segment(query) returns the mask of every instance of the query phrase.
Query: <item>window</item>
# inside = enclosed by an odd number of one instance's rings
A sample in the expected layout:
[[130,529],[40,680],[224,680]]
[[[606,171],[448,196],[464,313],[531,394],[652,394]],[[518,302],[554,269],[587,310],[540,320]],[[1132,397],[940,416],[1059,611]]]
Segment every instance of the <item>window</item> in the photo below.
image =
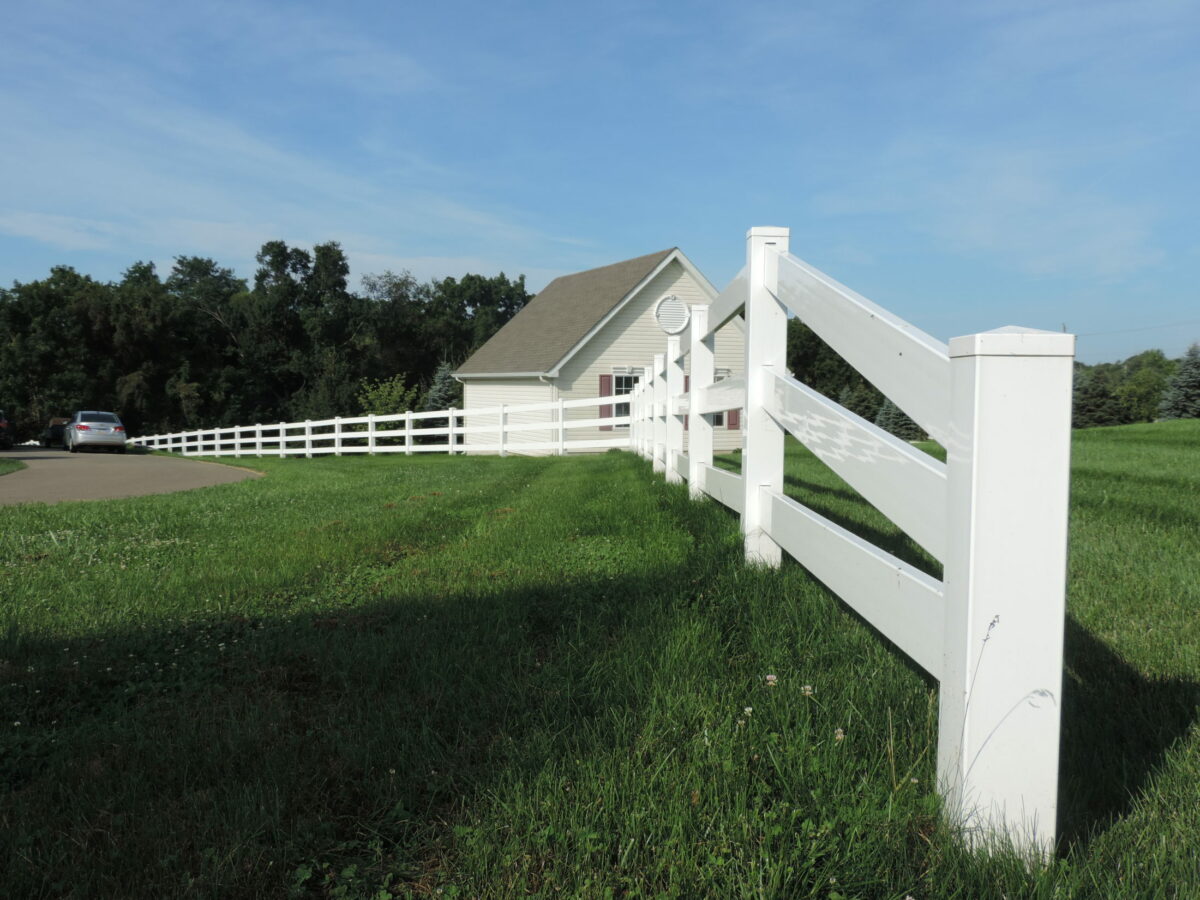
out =
[[[712,414],[712,424],[714,428],[726,427],[726,413],[723,411]],[[732,374],[732,370],[727,368],[718,368],[714,370],[714,383],[729,378]]]
[[[612,395],[617,396],[631,394],[644,375],[644,369],[639,367],[615,367],[613,370]],[[614,404],[613,415],[619,417],[630,415],[630,404],[627,402],[621,403]],[[624,428],[629,426],[616,426]]]

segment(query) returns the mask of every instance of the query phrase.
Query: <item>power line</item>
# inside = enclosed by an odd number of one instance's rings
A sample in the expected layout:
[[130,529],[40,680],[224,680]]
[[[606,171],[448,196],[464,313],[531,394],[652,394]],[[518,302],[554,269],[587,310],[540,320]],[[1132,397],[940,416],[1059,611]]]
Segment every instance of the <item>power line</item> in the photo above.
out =
[[1148,326],[1118,330],[1087,333],[1078,334],[1077,337],[1085,337],[1123,334],[1161,329],[1185,325],[1200,324],[1200,319],[1180,321],[1158,325]]

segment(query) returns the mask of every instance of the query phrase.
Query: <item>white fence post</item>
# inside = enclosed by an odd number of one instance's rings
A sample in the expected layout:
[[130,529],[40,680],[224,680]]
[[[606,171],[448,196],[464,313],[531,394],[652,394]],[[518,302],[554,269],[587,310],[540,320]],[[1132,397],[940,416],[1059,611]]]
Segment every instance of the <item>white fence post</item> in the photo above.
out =
[[452,407],[447,411],[449,412],[447,441],[448,441],[448,454],[453,455],[455,451],[456,421],[456,409]]
[[565,403],[564,399],[560,398],[557,402],[558,442],[557,455],[562,456],[566,456],[566,450]]
[[629,436],[637,455],[646,458],[646,378],[644,374],[634,390],[634,401],[630,402],[629,411],[634,418],[629,427]]
[[643,425],[642,410],[646,409],[646,377],[643,376],[635,386],[629,405],[629,441],[630,449],[643,458],[646,458],[646,447],[642,442],[642,434],[647,433]]
[[368,421],[367,437],[368,443],[368,453],[375,456],[376,446],[376,422],[374,413],[369,413],[367,417]]
[[641,393],[644,388],[644,382],[639,379],[639,383],[635,385],[630,395],[630,423],[629,427],[630,449],[638,455],[642,455],[641,438]]
[[1007,328],[951,340],[951,429],[947,449],[949,546],[945,569],[946,615],[944,670],[940,679],[938,775],[948,812],[965,829],[970,843],[985,843],[990,834],[1005,833],[1019,845],[1048,855],[1055,841],[1063,652],[1074,335]]
[[503,457],[507,455],[506,443],[507,411],[507,404],[502,404],[500,408],[499,421],[499,456]]
[[773,372],[786,373],[787,311],[772,294],[777,278],[777,257],[773,251],[787,252],[789,248],[789,229],[774,227],[754,227],[747,234],[747,264],[749,284],[745,310],[746,329],[745,364],[746,402],[742,418],[744,435],[742,458],[742,475],[744,491],[742,522],[747,560],[777,566],[781,564],[782,550],[765,530],[766,518],[762,495],[765,490],[782,492],[784,488],[784,429],[766,412],[765,403],[768,380]]
[[280,421],[278,430],[279,438],[279,454],[280,458],[284,458],[286,455],[286,443],[285,439],[286,435],[286,423]]
[[706,337],[708,318],[708,307],[703,305],[694,305],[691,311],[690,330],[690,396],[688,420],[689,493],[694,500],[704,497],[705,467],[713,464],[713,427],[711,417],[698,413],[699,402],[714,379],[714,360],[715,344],[712,336]]
[[665,469],[665,456],[666,438],[665,419],[663,415],[666,402],[666,380],[663,374],[664,366],[664,354],[659,353],[654,355],[652,411],[653,442],[652,447],[652,471],[662,473]]
[[641,451],[643,458],[652,462],[654,446],[654,426],[653,413],[654,391],[653,375],[651,371],[647,378],[642,396]]
[[334,450],[336,456],[342,456],[342,429],[340,416],[335,416],[334,423]]
[[305,454],[306,458],[312,458],[312,431],[311,420],[305,420],[304,426],[305,448]]
[[261,423],[256,423],[255,427],[255,452],[257,457],[261,458],[263,454],[263,429]]
[[683,425],[682,418],[674,413],[678,396],[683,393],[684,375],[683,367],[679,360],[681,340],[676,334],[667,337],[666,348],[666,388],[667,402],[665,412],[665,455],[666,479],[668,483],[680,483],[683,479],[676,468],[676,457],[683,452]]
[[412,455],[413,451],[413,429],[412,410],[405,411],[405,455]]
[[634,452],[645,459],[644,432],[644,404],[646,385],[644,375],[634,389],[630,407],[631,416],[630,433],[631,446]]

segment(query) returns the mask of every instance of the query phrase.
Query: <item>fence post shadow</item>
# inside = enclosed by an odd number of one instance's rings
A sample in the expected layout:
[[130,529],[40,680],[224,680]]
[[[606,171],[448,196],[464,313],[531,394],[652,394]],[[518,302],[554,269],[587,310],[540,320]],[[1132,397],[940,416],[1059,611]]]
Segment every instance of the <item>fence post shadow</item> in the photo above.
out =
[[1059,792],[1060,848],[1084,847],[1117,819],[1129,813],[1136,798],[1151,781],[1170,747],[1185,735],[1196,720],[1200,699],[1200,683],[1181,678],[1144,676],[1070,615],[1066,616]]

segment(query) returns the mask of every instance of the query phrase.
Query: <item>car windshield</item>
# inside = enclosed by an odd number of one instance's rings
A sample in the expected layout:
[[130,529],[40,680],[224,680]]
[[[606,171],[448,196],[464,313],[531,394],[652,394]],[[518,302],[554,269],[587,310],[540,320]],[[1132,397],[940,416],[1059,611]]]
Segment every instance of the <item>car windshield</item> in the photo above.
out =
[[80,414],[80,422],[99,423],[120,424],[120,420],[117,416],[111,413],[99,412],[88,412]]

